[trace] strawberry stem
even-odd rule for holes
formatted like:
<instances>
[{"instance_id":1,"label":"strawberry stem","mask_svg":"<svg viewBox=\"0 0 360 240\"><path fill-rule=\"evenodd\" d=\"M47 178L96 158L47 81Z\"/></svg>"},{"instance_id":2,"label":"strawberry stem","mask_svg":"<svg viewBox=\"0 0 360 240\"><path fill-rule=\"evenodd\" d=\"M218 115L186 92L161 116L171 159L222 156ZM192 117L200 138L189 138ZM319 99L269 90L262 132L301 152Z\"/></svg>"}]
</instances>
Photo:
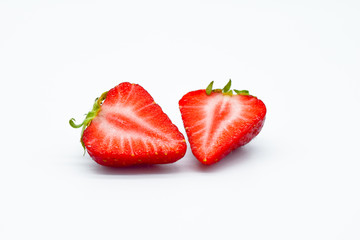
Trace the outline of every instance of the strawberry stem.
<instances>
[{"instance_id":1,"label":"strawberry stem","mask_svg":"<svg viewBox=\"0 0 360 240\"><path fill-rule=\"evenodd\" d=\"M102 104L106 97L108 92L104 92L99 98L96 98L93 107L93 109L87 113L85 118L81 124L75 124L75 119L73 118L72 117L69 121L70 126L74 128L78 128L82 127L81 136L80 141L84 149L84 155L85 153L85 146L83 140L82 141L84 131L90 124L93 119L95 118L99 111Z\"/></svg>"},{"instance_id":2,"label":"strawberry stem","mask_svg":"<svg viewBox=\"0 0 360 240\"><path fill-rule=\"evenodd\" d=\"M233 90L229 90L229 91L222 93L225 95L227 95L232 96L233 94Z\"/></svg>"}]
</instances>

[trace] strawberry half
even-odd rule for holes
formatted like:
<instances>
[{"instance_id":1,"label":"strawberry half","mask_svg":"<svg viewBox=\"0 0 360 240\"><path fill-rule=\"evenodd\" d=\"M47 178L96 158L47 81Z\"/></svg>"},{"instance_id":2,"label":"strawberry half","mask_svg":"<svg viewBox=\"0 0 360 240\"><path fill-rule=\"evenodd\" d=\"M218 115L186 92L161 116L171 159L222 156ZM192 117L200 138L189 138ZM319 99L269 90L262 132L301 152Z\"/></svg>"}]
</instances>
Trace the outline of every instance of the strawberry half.
<instances>
[{"instance_id":1,"label":"strawberry half","mask_svg":"<svg viewBox=\"0 0 360 240\"><path fill-rule=\"evenodd\" d=\"M93 159L98 163L105 166L118 167L142 164L159 164L172 163L183 157L186 151L186 143L183 135L156 103L147 91L139 85L125 82L100 95L102 96L96 99L92 110L88 113L84 122L78 125L74 124L74 119L70 119L70 126L77 128L83 126L81 141L84 148Z\"/></svg>"},{"instance_id":2,"label":"strawberry half","mask_svg":"<svg viewBox=\"0 0 360 240\"><path fill-rule=\"evenodd\" d=\"M249 95L249 92L245 90L241 91L235 90L230 90L231 81L222 89L218 89L212 90L213 81L206 89L189 92L183 96L179 103L182 118L192 152L197 159L204 164L209 165L219 161L232 151L237 148L246 144L254 138L259 133L263 126L265 120L266 108L263 102L254 96Z\"/></svg>"}]
</instances>

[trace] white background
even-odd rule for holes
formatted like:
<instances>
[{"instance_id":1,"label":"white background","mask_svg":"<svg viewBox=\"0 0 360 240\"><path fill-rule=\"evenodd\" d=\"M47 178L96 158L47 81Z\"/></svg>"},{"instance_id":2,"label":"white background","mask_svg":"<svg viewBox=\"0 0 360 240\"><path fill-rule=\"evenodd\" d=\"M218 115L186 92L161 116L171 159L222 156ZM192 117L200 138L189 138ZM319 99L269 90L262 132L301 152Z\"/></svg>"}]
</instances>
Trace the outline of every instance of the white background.
<instances>
[{"instance_id":1,"label":"white background","mask_svg":"<svg viewBox=\"0 0 360 240\"><path fill-rule=\"evenodd\" d=\"M243 1L238 0L206 1L36 1L0 0L0 90L1 98L0 239L249 239L360 239L360 156L359 152L360 54L360 2L355 0ZM71 128L67 121L74 116L79 122L90 109L96 97L123 81L137 83L145 88L179 128L184 133L177 101L188 91L205 88L211 80L215 80L214 88L222 88L230 77L233 81L233 88L247 90L264 101L268 110L266 122L262 132L250 143L213 166L202 166L193 156L189 148L184 158L172 165L121 169L109 169L96 164L87 154L85 158L79 141L80 130Z\"/></svg>"}]
</instances>

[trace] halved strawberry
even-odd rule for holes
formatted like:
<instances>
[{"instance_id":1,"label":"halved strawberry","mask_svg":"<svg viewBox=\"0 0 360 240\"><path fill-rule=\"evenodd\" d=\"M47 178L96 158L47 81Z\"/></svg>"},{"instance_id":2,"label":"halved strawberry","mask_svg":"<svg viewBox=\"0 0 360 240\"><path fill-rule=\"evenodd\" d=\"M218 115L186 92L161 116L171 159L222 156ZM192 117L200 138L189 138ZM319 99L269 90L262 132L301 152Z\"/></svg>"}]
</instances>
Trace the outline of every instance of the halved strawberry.
<instances>
[{"instance_id":1,"label":"halved strawberry","mask_svg":"<svg viewBox=\"0 0 360 240\"><path fill-rule=\"evenodd\" d=\"M74 119L69 120L72 127L79 127L83 126L81 141L84 147L92 158L99 164L107 166L118 167L142 164L159 164L172 163L183 157L186 151L186 143L183 135L162 110L159 105L155 103L153 99L147 91L139 85L125 82L113 88L107 92L103 93L101 97L95 100L93 110L88 113L86 118L82 124L78 125L74 124Z\"/></svg>"},{"instance_id":2,"label":"halved strawberry","mask_svg":"<svg viewBox=\"0 0 360 240\"><path fill-rule=\"evenodd\" d=\"M204 164L209 165L219 161L232 151L237 148L246 144L256 136L262 128L264 123L266 112L266 108L263 102L254 96L249 95L249 92L245 90L241 91L235 90L235 95L231 89L230 91L231 81L222 89L218 89L212 90L213 81L211 82L207 89L199 90L190 92L183 96L179 103L181 114L192 152L197 159Z\"/></svg>"}]
</instances>

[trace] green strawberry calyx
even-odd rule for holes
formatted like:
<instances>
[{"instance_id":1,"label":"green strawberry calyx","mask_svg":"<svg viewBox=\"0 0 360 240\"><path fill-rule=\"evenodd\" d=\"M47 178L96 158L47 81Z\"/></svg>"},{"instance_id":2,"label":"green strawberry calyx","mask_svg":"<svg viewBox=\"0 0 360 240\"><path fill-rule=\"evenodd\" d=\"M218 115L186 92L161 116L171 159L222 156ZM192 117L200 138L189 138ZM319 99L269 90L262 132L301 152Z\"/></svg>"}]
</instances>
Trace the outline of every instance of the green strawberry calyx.
<instances>
[{"instance_id":1,"label":"green strawberry calyx","mask_svg":"<svg viewBox=\"0 0 360 240\"><path fill-rule=\"evenodd\" d=\"M84 149L84 155L85 153L85 146L83 140L82 141L84 131L90 124L91 122L97 115L100 110L101 106L107 95L108 91L106 91L99 97L95 99L92 110L87 113L85 118L82 123L78 124L75 124L75 119L73 118L72 117L69 121L70 126L74 128L78 128L82 127L81 136L80 141Z\"/></svg>"},{"instance_id":2,"label":"green strawberry calyx","mask_svg":"<svg viewBox=\"0 0 360 240\"><path fill-rule=\"evenodd\" d=\"M231 78L226 85L225 85L223 89L213 89L213 85L214 81L213 81L209 84L205 90L207 95L211 95L212 92L219 93L224 93L222 94L227 95L231 96L235 93L232 92L234 92L238 95L250 95L248 90L239 90L235 89L231 90Z\"/></svg>"}]
</instances>

